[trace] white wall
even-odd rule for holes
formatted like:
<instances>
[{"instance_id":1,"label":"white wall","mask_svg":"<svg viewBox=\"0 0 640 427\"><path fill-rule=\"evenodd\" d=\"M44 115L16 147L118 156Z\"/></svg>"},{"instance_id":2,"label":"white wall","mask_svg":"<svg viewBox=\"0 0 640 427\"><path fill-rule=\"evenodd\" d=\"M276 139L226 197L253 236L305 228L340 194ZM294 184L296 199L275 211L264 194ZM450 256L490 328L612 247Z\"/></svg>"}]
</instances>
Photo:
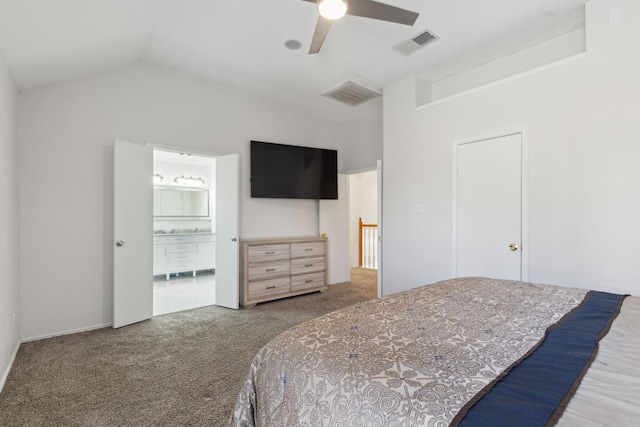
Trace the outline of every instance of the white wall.
<instances>
[{"instance_id":1,"label":"white wall","mask_svg":"<svg viewBox=\"0 0 640 427\"><path fill-rule=\"evenodd\" d=\"M244 238L308 235L318 234L318 201L254 199L249 198L249 140L254 139L280 143L339 149L340 170L351 167L341 156L342 133L349 127L287 109L266 101L189 76L145 63L139 63L99 75L27 91L19 95L19 153L22 278L22 338L27 339L105 325L111 322L112 298L112 146L114 138L139 143L150 142L221 154L240 153L240 235Z\"/></svg>"},{"instance_id":2,"label":"white wall","mask_svg":"<svg viewBox=\"0 0 640 427\"><path fill-rule=\"evenodd\" d=\"M12 362L20 342L19 325L19 282L18 185L18 146L17 123L17 92L9 72L3 55L0 51L0 237L0 392L4 385ZM17 315L14 320L14 310Z\"/></svg>"},{"instance_id":3,"label":"white wall","mask_svg":"<svg viewBox=\"0 0 640 427\"><path fill-rule=\"evenodd\" d=\"M343 167L342 171L350 173L375 169L377 160L382 158L383 115L381 110L365 117L345 123L341 125L343 143L339 154L343 159Z\"/></svg>"},{"instance_id":4,"label":"white wall","mask_svg":"<svg viewBox=\"0 0 640 427\"><path fill-rule=\"evenodd\" d=\"M640 295L640 166L640 87L638 80L640 65L637 42L640 37L640 2L633 0L603 0L587 5L587 56L583 60L418 111L415 107L415 81L412 77L384 88L384 189L383 214L385 231L383 280L386 294L452 277L452 213L442 213L443 202L452 205L453 183L453 142L525 127L529 130L529 244L528 253L530 281ZM424 214L413 213L413 207L416 202L424 203ZM622 17L622 22L610 26L610 13Z\"/></svg>"}]
</instances>

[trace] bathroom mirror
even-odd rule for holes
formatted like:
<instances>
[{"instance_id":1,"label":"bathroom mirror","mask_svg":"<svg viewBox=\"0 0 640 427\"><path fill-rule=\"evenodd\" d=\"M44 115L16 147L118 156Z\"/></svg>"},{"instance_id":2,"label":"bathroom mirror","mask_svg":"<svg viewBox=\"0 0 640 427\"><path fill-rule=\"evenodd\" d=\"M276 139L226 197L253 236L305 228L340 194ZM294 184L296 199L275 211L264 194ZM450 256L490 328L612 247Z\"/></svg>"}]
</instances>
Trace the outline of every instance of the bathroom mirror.
<instances>
[{"instance_id":1,"label":"bathroom mirror","mask_svg":"<svg viewBox=\"0 0 640 427\"><path fill-rule=\"evenodd\" d=\"M174 218L178 217L187 218L206 218L210 216L209 209L209 193L208 189L192 188L160 187L154 187L154 217L170 217Z\"/></svg>"}]
</instances>

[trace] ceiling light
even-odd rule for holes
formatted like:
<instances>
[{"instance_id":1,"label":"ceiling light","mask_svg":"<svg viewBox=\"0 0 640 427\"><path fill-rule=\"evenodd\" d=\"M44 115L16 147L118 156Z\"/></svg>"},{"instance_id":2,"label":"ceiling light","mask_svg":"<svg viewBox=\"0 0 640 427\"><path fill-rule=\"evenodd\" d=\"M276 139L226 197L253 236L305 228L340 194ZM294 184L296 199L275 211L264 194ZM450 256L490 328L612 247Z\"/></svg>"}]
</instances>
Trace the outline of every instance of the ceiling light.
<instances>
[{"instance_id":1,"label":"ceiling light","mask_svg":"<svg viewBox=\"0 0 640 427\"><path fill-rule=\"evenodd\" d=\"M340 18L344 16L347 10L347 4L342 0L324 0L318 4L318 10L321 16L327 19L331 20L335 20Z\"/></svg>"}]
</instances>

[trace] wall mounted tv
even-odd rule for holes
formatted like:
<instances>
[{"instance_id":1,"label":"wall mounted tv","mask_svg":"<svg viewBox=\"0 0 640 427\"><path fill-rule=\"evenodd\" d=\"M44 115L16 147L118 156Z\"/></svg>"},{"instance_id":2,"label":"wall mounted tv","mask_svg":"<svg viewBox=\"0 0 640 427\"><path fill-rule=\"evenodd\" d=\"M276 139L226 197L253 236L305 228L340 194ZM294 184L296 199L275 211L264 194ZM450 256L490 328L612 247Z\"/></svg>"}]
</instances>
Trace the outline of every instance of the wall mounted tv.
<instances>
[{"instance_id":1,"label":"wall mounted tv","mask_svg":"<svg viewBox=\"0 0 640 427\"><path fill-rule=\"evenodd\" d=\"M338 199L337 164L337 150L313 148L256 141L251 141L250 146L251 178L251 197L260 198L332 199Z\"/></svg>"}]
</instances>

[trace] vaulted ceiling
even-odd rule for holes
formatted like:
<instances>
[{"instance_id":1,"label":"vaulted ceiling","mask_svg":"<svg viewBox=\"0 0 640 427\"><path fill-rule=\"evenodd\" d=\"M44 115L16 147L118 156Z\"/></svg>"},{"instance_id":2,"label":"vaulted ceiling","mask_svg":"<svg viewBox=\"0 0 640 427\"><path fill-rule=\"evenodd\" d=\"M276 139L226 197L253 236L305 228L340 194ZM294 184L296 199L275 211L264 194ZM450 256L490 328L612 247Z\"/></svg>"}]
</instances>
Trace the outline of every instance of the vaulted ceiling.
<instances>
[{"instance_id":1,"label":"vaulted ceiling","mask_svg":"<svg viewBox=\"0 0 640 427\"><path fill-rule=\"evenodd\" d=\"M420 13L416 23L409 26L351 16L347 16L334 23L320 52L314 55L308 54L318 14L313 2L297 0L0 0L0 47L19 89L24 90L92 74L141 60L178 70L323 116L344 121L381 109L381 99L373 100L356 107L347 106L320 94L348 80L352 80L377 90L404 77L417 74L434 82L567 33L584 24L584 0L380 0L385 3ZM428 29L439 39L408 57L394 50L394 46L423 32ZM295 51L284 46L288 40L299 40L301 47Z\"/></svg>"}]
</instances>

